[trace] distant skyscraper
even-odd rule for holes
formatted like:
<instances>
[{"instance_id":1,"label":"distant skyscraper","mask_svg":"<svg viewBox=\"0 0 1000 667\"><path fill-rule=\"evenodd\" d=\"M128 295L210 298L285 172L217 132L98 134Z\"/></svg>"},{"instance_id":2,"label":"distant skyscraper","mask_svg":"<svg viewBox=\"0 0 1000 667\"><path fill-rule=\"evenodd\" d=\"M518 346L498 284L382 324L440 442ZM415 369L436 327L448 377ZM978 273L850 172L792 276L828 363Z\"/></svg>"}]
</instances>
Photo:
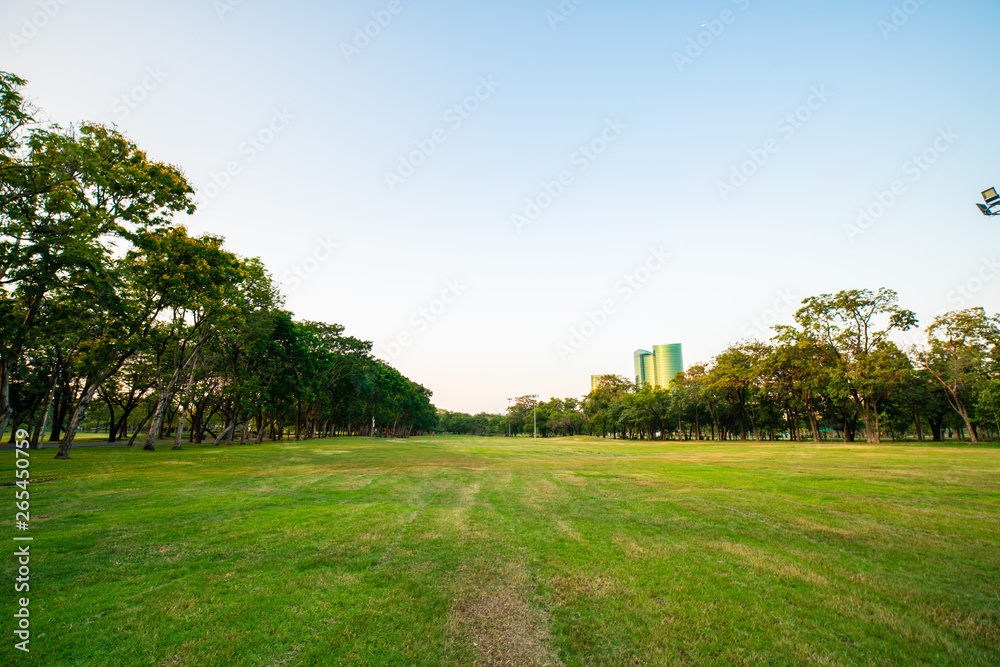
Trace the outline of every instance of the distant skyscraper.
<instances>
[{"instance_id":1,"label":"distant skyscraper","mask_svg":"<svg viewBox=\"0 0 1000 667\"><path fill-rule=\"evenodd\" d=\"M601 380L607 376L603 375L592 375L591 378L592 388L592 392L598 390Z\"/></svg>"},{"instance_id":2,"label":"distant skyscraper","mask_svg":"<svg viewBox=\"0 0 1000 667\"><path fill-rule=\"evenodd\" d=\"M653 346L653 352L638 349L633 355L637 387L648 386L667 388L677 372L684 371L682 356L682 345L678 344L659 345Z\"/></svg>"},{"instance_id":3,"label":"distant skyscraper","mask_svg":"<svg viewBox=\"0 0 1000 667\"><path fill-rule=\"evenodd\" d=\"M676 373L683 371L682 346L679 344L661 345L654 346L656 386L665 388L672 382Z\"/></svg>"},{"instance_id":4,"label":"distant skyscraper","mask_svg":"<svg viewBox=\"0 0 1000 667\"><path fill-rule=\"evenodd\" d=\"M655 383L655 362L653 353L645 350L636 350L633 355L636 384L637 387L641 387L649 383Z\"/></svg>"}]
</instances>

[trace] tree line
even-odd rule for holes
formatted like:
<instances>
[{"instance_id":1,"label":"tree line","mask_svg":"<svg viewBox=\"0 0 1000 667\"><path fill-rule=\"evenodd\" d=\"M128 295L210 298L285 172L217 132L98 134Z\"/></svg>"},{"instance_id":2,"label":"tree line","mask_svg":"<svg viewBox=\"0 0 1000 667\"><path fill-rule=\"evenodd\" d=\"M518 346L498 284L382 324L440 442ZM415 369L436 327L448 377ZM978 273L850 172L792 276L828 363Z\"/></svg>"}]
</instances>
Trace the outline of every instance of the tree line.
<instances>
[{"instance_id":1,"label":"tree line","mask_svg":"<svg viewBox=\"0 0 1000 667\"><path fill-rule=\"evenodd\" d=\"M621 376L605 376L597 389L581 399L554 399L541 403L524 396L503 415L444 413L440 421L442 430L481 435L531 434L536 424L539 436L588 434L614 438L703 440L754 439L827 440L880 442L882 438L941 441L948 432L974 443L1000 434L1000 316L976 307L939 314L925 330L926 343L902 349L891 339L893 334L917 328L915 312L899 307L897 293L886 288L877 290L848 290L806 298L794 316L794 325L775 326L770 341L746 340L732 345L708 362L696 364L677 375L666 390L642 387Z\"/></svg>"},{"instance_id":2,"label":"tree line","mask_svg":"<svg viewBox=\"0 0 1000 667\"><path fill-rule=\"evenodd\" d=\"M38 111L23 98L24 79L0 70L0 300L0 434L24 428L37 448L45 437L60 443L57 458L68 458L75 437L88 413L103 415L111 440L141 438L150 451L157 439L172 437L178 449L187 430L187 441L225 443L347 434L401 437L435 428L438 418L429 391L371 355L372 344L346 335L342 325L295 320L271 275L258 258L243 258L224 249L222 236L192 237L177 220L195 209L193 189L179 168L155 161L114 128L90 123L67 127L38 120Z\"/></svg>"}]
</instances>

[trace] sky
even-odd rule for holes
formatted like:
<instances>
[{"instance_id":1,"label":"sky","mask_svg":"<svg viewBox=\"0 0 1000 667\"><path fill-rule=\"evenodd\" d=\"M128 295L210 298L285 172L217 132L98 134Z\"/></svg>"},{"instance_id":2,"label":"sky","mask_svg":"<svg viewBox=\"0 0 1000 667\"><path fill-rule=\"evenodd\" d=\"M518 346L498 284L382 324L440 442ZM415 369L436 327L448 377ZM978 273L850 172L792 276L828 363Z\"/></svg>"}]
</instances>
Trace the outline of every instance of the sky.
<instances>
[{"instance_id":1,"label":"sky","mask_svg":"<svg viewBox=\"0 0 1000 667\"><path fill-rule=\"evenodd\" d=\"M892 288L926 327L940 312L979 305L995 314L1000 303L999 220L979 214L980 191L1000 183L999 3L995 0L815 1L714 0L673 3L585 0L464 3L442 0L289 1L259 0L174 0L168 3L103 0L5 0L0 6L0 68L28 79L26 94L52 121L67 125L86 120L113 123L153 159L179 166L199 193L198 212L179 220L193 233L223 235L230 251L264 260L298 319L341 323L348 334L374 342L374 353L434 392L435 406L456 412L502 412L514 396L579 397L589 392L591 374L632 375L632 352L659 344L682 343L685 365L706 361L742 339L769 339L771 324L790 323L803 298L842 290Z\"/></svg>"}]
</instances>

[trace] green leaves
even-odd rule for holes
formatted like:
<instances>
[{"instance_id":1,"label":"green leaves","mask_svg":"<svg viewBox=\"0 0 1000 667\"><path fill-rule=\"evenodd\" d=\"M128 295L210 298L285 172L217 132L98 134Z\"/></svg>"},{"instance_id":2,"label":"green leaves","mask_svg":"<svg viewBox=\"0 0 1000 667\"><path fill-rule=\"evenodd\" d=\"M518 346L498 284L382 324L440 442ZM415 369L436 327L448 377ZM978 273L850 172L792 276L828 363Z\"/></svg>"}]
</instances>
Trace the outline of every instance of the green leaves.
<instances>
[{"instance_id":1,"label":"green leaves","mask_svg":"<svg viewBox=\"0 0 1000 667\"><path fill-rule=\"evenodd\" d=\"M885 342L889 333L894 330L905 331L917 325L917 319L913 311L902 309L897 305L898 297L895 291L885 288L881 288L874 293L867 289L842 291L835 294L825 294L804 299L803 306L795 313L795 318L806 334L827 346L836 354L856 358L866 356L877 346Z\"/></svg>"},{"instance_id":2,"label":"green leaves","mask_svg":"<svg viewBox=\"0 0 1000 667\"><path fill-rule=\"evenodd\" d=\"M978 440L970 412L990 376L997 366L1000 341L1000 316L987 316L982 307L944 313L937 317L928 329L928 346L914 350L914 355L919 364L932 375L944 389L953 408L963 419L974 443Z\"/></svg>"}]
</instances>

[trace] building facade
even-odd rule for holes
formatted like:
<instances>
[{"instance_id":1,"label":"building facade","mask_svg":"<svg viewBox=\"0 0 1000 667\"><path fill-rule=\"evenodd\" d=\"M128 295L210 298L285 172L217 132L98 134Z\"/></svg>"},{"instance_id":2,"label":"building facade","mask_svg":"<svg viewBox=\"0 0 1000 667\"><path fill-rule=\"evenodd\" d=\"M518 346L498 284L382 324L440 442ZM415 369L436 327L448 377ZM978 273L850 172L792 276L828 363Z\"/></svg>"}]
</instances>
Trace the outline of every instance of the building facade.
<instances>
[{"instance_id":1,"label":"building facade","mask_svg":"<svg viewBox=\"0 0 1000 667\"><path fill-rule=\"evenodd\" d=\"M591 392L596 391L599 387L601 380L606 376L602 374L600 375L591 375Z\"/></svg>"},{"instance_id":2,"label":"building facade","mask_svg":"<svg viewBox=\"0 0 1000 667\"><path fill-rule=\"evenodd\" d=\"M636 386L641 387L647 384L655 384L655 358L653 353L646 350L636 350L633 355Z\"/></svg>"},{"instance_id":3,"label":"building facade","mask_svg":"<svg viewBox=\"0 0 1000 667\"><path fill-rule=\"evenodd\" d=\"M667 388L678 372L683 372L682 344L659 345L654 346L652 352L645 350L636 350L633 355L636 380L636 387L650 386L661 388Z\"/></svg>"}]
</instances>

